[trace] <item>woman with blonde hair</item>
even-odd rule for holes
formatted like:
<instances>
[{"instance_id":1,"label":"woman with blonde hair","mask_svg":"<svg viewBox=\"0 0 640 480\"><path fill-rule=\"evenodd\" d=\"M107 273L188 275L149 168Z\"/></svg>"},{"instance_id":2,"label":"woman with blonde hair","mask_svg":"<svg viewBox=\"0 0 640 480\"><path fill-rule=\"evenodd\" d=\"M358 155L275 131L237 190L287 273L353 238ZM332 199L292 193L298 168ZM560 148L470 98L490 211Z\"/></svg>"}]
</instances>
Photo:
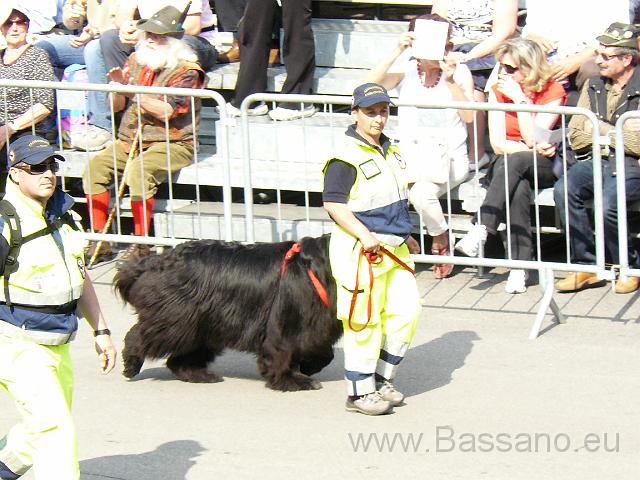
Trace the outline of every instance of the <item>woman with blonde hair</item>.
<instances>
[{"instance_id":1,"label":"woman with blonde hair","mask_svg":"<svg viewBox=\"0 0 640 480\"><path fill-rule=\"evenodd\" d=\"M492 175L485 199L480 210L481 215L466 235L456 244L456 249L470 256L477 256L481 245L486 240L487 232L495 235L500 222L510 223L511 259L530 260L533 254L532 247L530 208L532 188L536 180L539 188L552 187L557 179L553 171L553 161L556 154L556 145L534 143L534 128L550 129L557 125L560 115L551 113L538 113L489 111L490 140L494 152L499 154L491 170ZM496 57L501 65L497 81L490 91L489 103L502 103L506 104L560 106L566 102L566 94L561 84L552 79L552 70L540 45L530 40L515 38L501 44L496 51ZM526 275L524 270L515 269L510 272L505 290L509 293L523 293L526 289ZM506 218L507 197L509 202L509 218Z\"/></svg>"},{"instance_id":2,"label":"woman with blonde hair","mask_svg":"<svg viewBox=\"0 0 640 480\"><path fill-rule=\"evenodd\" d=\"M472 121L473 113L467 110L445 109L426 109L400 105L398 112L400 148L407 165L407 179L412 184L409 195L409 199L421 216L428 234L432 236L431 254L444 256L449 254L449 228L441 207L439 197L466 179L469 167L466 124ZM415 58L417 54L410 49L416 37L414 20L408 32L402 34L394 51L371 70L367 80L383 85L387 89L397 88L401 102L412 103L436 103L452 101L472 101L473 91L473 79L467 67L452 60ZM444 278L450 275L454 265L448 264L435 264L433 269L435 278ZM418 21L422 20L449 23L438 15L429 14L418 17ZM402 63L402 69L391 68L401 56L407 53L413 54ZM444 56L452 46L448 38ZM452 34L450 23L448 37Z\"/></svg>"}]
</instances>

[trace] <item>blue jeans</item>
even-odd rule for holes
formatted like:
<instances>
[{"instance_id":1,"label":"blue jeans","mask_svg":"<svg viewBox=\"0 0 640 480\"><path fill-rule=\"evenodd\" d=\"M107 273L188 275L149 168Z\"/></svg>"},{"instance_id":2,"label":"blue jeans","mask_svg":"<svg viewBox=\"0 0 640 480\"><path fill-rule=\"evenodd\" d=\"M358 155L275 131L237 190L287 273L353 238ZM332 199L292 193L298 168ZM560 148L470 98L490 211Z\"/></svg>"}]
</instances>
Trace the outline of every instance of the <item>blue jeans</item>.
<instances>
[{"instance_id":1,"label":"blue jeans","mask_svg":"<svg viewBox=\"0 0 640 480\"><path fill-rule=\"evenodd\" d=\"M75 48L69 45L69 41L74 37L70 35L60 35L41 40L36 45L48 53L56 75L61 78L65 67L74 64L83 64L87 66L88 79L90 83L101 84L107 84L106 69L98 38L81 47ZM89 123L111 132L111 117L107 94L103 92L96 92L88 91L88 103Z\"/></svg>"},{"instance_id":2,"label":"blue jeans","mask_svg":"<svg viewBox=\"0 0 640 480\"><path fill-rule=\"evenodd\" d=\"M567 196L571 257L572 262L580 264L596 264L595 250L594 231L590 222L590 217L585 206L585 201L593 199L594 194L593 169L593 163L590 159L576 163L568 172L566 181L568 189ZM616 179L612 172L609 162L602 160L603 194L604 240L607 260L614 264L620 264L620 257L617 226L618 217ZM640 171L627 169L625 178L627 207L640 199ZM566 233L565 216L564 183L566 178L562 177L556 183L554 187L554 197L555 203L563 229ZM628 255L629 265L636 268L640 266L639 255L637 249L633 248L633 237L628 235Z\"/></svg>"}]
</instances>

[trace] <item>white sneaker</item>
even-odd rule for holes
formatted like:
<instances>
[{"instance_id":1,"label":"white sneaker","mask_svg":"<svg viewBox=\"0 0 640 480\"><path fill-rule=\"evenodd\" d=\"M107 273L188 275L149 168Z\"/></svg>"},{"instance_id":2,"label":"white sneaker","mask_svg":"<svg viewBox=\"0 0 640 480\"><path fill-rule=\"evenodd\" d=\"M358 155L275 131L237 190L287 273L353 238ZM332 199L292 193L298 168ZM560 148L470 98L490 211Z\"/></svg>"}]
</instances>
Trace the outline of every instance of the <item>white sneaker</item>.
<instances>
[{"instance_id":1,"label":"white sneaker","mask_svg":"<svg viewBox=\"0 0 640 480\"><path fill-rule=\"evenodd\" d=\"M380 395L382 399L389 402L393 407L401 405L404 400L405 396L402 392L398 391L392 383L388 381L384 381L382 384L378 385L377 391Z\"/></svg>"},{"instance_id":2,"label":"white sneaker","mask_svg":"<svg viewBox=\"0 0 640 480\"><path fill-rule=\"evenodd\" d=\"M93 125L89 125L86 131L70 133L67 139L70 146L79 150L92 151L99 151L104 149L112 142L112 135L109 131Z\"/></svg>"},{"instance_id":3,"label":"white sneaker","mask_svg":"<svg viewBox=\"0 0 640 480\"><path fill-rule=\"evenodd\" d=\"M390 412L394 408L389 401L384 400L378 392L374 392L354 399L348 398L345 405L346 410L349 411L360 413L367 415L382 415Z\"/></svg>"},{"instance_id":4,"label":"white sneaker","mask_svg":"<svg viewBox=\"0 0 640 480\"><path fill-rule=\"evenodd\" d=\"M464 237L456 243L455 249L470 257L476 257L479 252L480 246L486 241L487 235L486 227L481 224L474 224Z\"/></svg>"},{"instance_id":5,"label":"white sneaker","mask_svg":"<svg viewBox=\"0 0 640 480\"><path fill-rule=\"evenodd\" d=\"M265 103L261 103L256 106L252 108L249 108L247 112L248 116L257 116L266 115L268 111L268 107ZM237 108L230 103L229 102L226 106L227 117L241 117L241 110ZM219 113L221 113L221 109L218 105L217 109Z\"/></svg>"},{"instance_id":6,"label":"white sneaker","mask_svg":"<svg viewBox=\"0 0 640 480\"><path fill-rule=\"evenodd\" d=\"M302 110L298 109L291 109L280 107L278 107L273 110L269 111L269 115L272 120L281 121L285 121L308 117L309 117L315 114L317 110L313 105L307 105Z\"/></svg>"},{"instance_id":7,"label":"white sneaker","mask_svg":"<svg viewBox=\"0 0 640 480\"><path fill-rule=\"evenodd\" d=\"M526 274L525 270L519 269L514 269L510 271L505 287L505 292L510 294L523 293L527 291L526 284Z\"/></svg>"}]
</instances>

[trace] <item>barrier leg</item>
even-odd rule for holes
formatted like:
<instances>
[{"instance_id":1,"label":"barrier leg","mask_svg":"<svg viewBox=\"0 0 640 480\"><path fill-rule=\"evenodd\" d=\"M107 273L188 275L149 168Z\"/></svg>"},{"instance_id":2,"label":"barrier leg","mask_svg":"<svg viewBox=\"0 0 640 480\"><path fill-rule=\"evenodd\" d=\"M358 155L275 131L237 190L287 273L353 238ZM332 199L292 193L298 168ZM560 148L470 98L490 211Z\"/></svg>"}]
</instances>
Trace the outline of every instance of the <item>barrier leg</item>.
<instances>
[{"instance_id":1,"label":"barrier leg","mask_svg":"<svg viewBox=\"0 0 640 480\"><path fill-rule=\"evenodd\" d=\"M545 316L550 307L556 322L561 324L566 323L566 319L553 298L554 286L554 279L553 270L549 269L539 269L539 277L540 285L544 293L543 294L537 314L529 336L530 339L535 339L539 334L540 329Z\"/></svg>"}]
</instances>

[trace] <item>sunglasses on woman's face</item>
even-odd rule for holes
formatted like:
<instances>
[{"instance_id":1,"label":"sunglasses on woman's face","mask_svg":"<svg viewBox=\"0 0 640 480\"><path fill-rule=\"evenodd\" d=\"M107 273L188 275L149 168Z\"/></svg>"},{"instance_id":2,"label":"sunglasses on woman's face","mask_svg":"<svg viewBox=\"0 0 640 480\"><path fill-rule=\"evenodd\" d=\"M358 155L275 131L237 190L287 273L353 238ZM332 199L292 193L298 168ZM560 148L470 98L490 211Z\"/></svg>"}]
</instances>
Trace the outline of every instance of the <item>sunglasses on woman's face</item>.
<instances>
[{"instance_id":1,"label":"sunglasses on woman's face","mask_svg":"<svg viewBox=\"0 0 640 480\"><path fill-rule=\"evenodd\" d=\"M502 64L502 69L506 74L511 75L518 71L519 69L520 68L510 65L506 64Z\"/></svg>"},{"instance_id":2,"label":"sunglasses on woman's face","mask_svg":"<svg viewBox=\"0 0 640 480\"><path fill-rule=\"evenodd\" d=\"M19 19L11 19L7 20L4 24L4 27L8 29L12 28L15 25L19 27L24 27L28 26L28 22L27 20L18 18Z\"/></svg>"},{"instance_id":3,"label":"sunglasses on woman's face","mask_svg":"<svg viewBox=\"0 0 640 480\"><path fill-rule=\"evenodd\" d=\"M18 166L14 167L33 175L40 175L44 173L48 170L51 170L55 175L59 170L59 163L55 162L49 162L32 165Z\"/></svg>"}]
</instances>

